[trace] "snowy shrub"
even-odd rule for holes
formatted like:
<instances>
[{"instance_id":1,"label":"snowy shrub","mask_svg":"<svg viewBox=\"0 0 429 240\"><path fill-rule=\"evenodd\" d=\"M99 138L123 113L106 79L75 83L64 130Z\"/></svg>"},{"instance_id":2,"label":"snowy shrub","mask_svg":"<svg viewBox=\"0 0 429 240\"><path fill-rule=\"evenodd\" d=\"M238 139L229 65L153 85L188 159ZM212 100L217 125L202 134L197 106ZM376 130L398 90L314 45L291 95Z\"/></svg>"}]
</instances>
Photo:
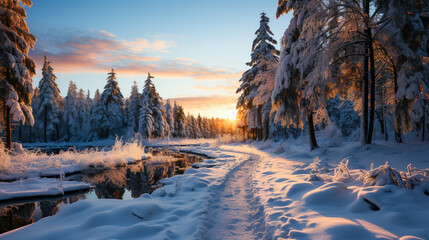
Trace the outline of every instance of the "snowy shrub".
<instances>
[{"instance_id":1,"label":"snowy shrub","mask_svg":"<svg viewBox=\"0 0 429 240\"><path fill-rule=\"evenodd\" d=\"M21 144L16 142L12 142L12 152L15 154L20 154L25 153L25 151Z\"/></svg>"},{"instance_id":2,"label":"snowy shrub","mask_svg":"<svg viewBox=\"0 0 429 240\"><path fill-rule=\"evenodd\" d=\"M276 154L280 154L285 152L286 150L284 146L282 145L284 144L280 144L276 146L275 145L273 152Z\"/></svg>"},{"instance_id":3,"label":"snowy shrub","mask_svg":"<svg viewBox=\"0 0 429 240\"><path fill-rule=\"evenodd\" d=\"M265 142L261 142L258 147L259 150L265 150L271 148L272 148L272 142L270 141L263 141Z\"/></svg>"},{"instance_id":4,"label":"snowy shrub","mask_svg":"<svg viewBox=\"0 0 429 240\"><path fill-rule=\"evenodd\" d=\"M350 174L348 167L348 164L349 160L347 159L343 159L336 168L335 167L333 181L340 181L348 179L351 179L352 177Z\"/></svg>"},{"instance_id":5,"label":"snowy shrub","mask_svg":"<svg viewBox=\"0 0 429 240\"><path fill-rule=\"evenodd\" d=\"M364 180L364 186L373 186L394 185L398 185L396 186L411 188L411 186L409 186L408 181L404 181L399 171L393 168L386 161L386 165L382 165L375 169L369 171L366 176Z\"/></svg>"},{"instance_id":6,"label":"snowy shrub","mask_svg":"<svg viewBox=\"0 0 429 240\"><path fill-rule=\"evenodd\" d=\"M337 147L341 146L343 137L342 136L341 130L334 124L330 124L326 129L322 131L322 135L327 138L329 138L324 141L324 147Z\"/></svg>"},{"instance_id":7,"label":"snowy shrub","mask_svg":"<svg viewBox=\"0 0 429 240\"><path fill-rule=\"evenodd\" d=\"M412 189L416 186L418 185L422 185L422 183L427 183L429 186L429 170L427 169L422 169L412 168L410 163L407 167L408 171L408 175L402 176L403 180L406 181L406 186L407 186Z\"/></svg>"},{"instance_id":8,"label":"snowy shrub","mask_svg":"<svg viewBox=\"0 0 429 240\"><path fill-rule=\"evenodd\" d=\"M425 183L429 183L429 170L423 169L412 168L410 163L407 167L407 173L404 173L392 167L387 163L374 169L374 163L371 164L371 170L366 172L361 170L361 173L358 179L363 181L365 186L375 186L394 185L405 188L412 189L416 186L421 185Z\"/></svg>"},{"instance_id":9,"label":"snowy shrub","mask_svg":"<svg viewBox=\"0 0 429 240\"><path fill-rule=\"evenodd\" d=\"M328 173L329 171L329 166L328 164L323 162L316 156L311 164L307 167L305 168L310 170L310 173L314 174L321 173Z\"/></svg>"},{"instance_id":10,"label":"snowy shrub","mask_svg":"<svg viewBox=\"0 0 429 240\"><path fill-rule=\"evenodd\" d=\"M319 175L318 175L315 173L311 174L304 180L309 181L323 181L326 179L324 179Z\"/></svg>"},{"instance_id":11,"label":"snowy shrub","mask_svg":"<svg viewBox=\"0 0 429 240\"><path fill-rule=\"evenodd\" d=\"M10 158L8 150L5 147L4 143L2 142L0 142L0 172L8 172L6 171L10 170L11 162L11 158Z\"/></svg>"},{"instance_id":12,"label":"snowy shrub","mask_svg":"<svg viewBox=\"0 0 429 240\"><path fill-rule=\"evenodd\" d=\"M121 139L117 140L110 151L95 149L86 149L82 151L78 151L72 148L66 151L62 151L58 154L50 155L42 153L38 150L30 151L26 150L22 153L15 154L11 156L11 160L8 160L9 164L10 173L18 174L26 176L32 173L42 174L46 172L50 174L54 173L59 174L62 169L65 172L72 172L77 170L114 168L116 166L125 164L129 162L138 161L149 156L145 152L143 146L137 142L124 143Z\"/></svg>"}]
</instances>

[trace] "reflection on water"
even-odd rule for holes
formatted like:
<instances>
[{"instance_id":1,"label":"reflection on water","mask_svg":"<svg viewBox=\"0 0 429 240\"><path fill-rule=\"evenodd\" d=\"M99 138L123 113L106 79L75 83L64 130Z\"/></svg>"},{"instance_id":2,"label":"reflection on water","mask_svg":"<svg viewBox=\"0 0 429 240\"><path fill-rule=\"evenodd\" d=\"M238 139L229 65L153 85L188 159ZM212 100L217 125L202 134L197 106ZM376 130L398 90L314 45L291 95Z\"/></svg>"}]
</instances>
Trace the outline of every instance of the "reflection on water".
<instances>
[{"instance_id":1,"label":"reflection on water","mask_svg":"<svg viewBox=\"0 0 429 240\"><path fill-rule=\"evenodd\" d=\"M87 192L82 192L55 198L34 199L27 202L13 203L6 203L0 206L0 233L12 230L32 223L44 217L54 215L58 210L60 204L69 204L82 199L128 199L137 198L144 193L152 193L158 186L158 181L178 174L182 174L192 164L204 160L198 156L174 152L162 149L157 149L152 152L154 159L140 162L136 164L118 167L115 169L107 170L100 173L84 173L68 176L65 180L82 181L90 183L93 187Z\"/></svg>"}]
</instances>

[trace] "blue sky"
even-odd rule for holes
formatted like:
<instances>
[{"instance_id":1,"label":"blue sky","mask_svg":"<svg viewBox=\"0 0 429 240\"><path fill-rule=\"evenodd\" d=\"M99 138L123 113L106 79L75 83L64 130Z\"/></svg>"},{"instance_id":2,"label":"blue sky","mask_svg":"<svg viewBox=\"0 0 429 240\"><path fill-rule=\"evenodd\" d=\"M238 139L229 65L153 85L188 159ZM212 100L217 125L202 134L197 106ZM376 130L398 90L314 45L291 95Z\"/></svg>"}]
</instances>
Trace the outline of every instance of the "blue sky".
<instances>
[{"instance_id":1,"label":"blue sky","mask_svg":"<svg viewBox=\"0 0 429 240\"><path fill-rule=\"evenodd\" d=\"M275 37L279 41L290 20L290 15L275 19L277 0L223 0L213 1L199 0L163 1L129 0L120 1L106 0L83 0L63 1L35 0L31 8L27 10L27 22L31 31L38 39L35 49L30 55L36 59L38 73L33 80L36 86L41 77L40 72L42 55L46 53L54 68L63 97L67 92L68 83L71 79L76 82L79 88L88 89L94 94L95 89L103 89L108 70L116 68L119 85L124 96L128 98L133 80L142 86L148 71L155 76L154 82L161 96L165 99L174 99L184 106L186 111L196 114L200 112L203 116L232 117L235 111L236 90L240 76L248 67L244 64L249 60L252 41L255 37L254 33L259 26L260 13L265 11L271 19L270 25Z\"/></svg>"}]
</instances>

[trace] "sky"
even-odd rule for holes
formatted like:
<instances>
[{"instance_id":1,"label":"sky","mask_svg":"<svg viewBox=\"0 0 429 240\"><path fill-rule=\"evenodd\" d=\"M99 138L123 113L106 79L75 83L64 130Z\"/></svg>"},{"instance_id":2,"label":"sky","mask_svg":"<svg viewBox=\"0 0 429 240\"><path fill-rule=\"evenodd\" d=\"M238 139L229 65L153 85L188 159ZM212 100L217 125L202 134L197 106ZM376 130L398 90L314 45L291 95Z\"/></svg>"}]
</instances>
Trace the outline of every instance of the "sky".
<instances>
[{"instance_id":1,"label":"sky","mask_svg":"<svg viewBox=\"0 0 429 240\"><path fill-rule=\"evenodd\" d=\"M155 76L153 80L157 90L162 98L176 101L184 107L187 112L209 117L235 118L235 105L238 97L235 93L242 73L249 68L244 64L250 60L251 46L258 28L261 12L266 12L271 21L270 26L275 38L279 42L291 19L290 14L276 19L275 14L278 0L219 0L215 1L201 0L165 0L161 1L137 0L81 0L65 1L35 0L32 7L27 10L27 23L30 30L38 39L34 50L29 54L37 63L37 75L33 78L34 86L40 81L43 56L46 54L57 77L57 82L64 97L70 81L74 81L79 88L90 91L92 97L96 89L103 90L108 72L114 67L121 91L126 99L130 94L132 85L135 80L141 91L148 72Z\"/></svg>"}]
</instances>

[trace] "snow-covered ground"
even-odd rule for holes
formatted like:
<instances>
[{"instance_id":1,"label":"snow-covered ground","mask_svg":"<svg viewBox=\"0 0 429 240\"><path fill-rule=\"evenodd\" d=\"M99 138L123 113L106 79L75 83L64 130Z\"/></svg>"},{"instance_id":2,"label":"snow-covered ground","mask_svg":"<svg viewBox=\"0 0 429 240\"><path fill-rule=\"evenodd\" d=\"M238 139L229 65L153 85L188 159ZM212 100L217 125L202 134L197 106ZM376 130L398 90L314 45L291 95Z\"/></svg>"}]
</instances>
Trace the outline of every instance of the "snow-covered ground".
<instances>
[{"instance_id":1,"label":"snow-covered ground","mask_svg":"<svg viewBox=\"0 0 429 240\"><path fill-rule=\"evenodd\" d=\"M90 185L86 183L71 181L62 181L58 179L48 178L30 178L19 181L9 182L11 183L4 182L0 182L0 201L10 200L15 199L22 198L39 197L54 196L63 195L68 192L89 189Z\"/></svg>"},{"instance_id":2,"label":"snow-covered ground","mask_svg":"<svg viewBox=\"0 0 429 240\"><path fill-rule=\"evenodd\" d=\"M265 142L221 145L217 143L208 143L197 146L187 146L178 148L215 157L194 168L188 169L185 174L162 180L165 186L154 191L152 195L144 194L139 199L125 200L88 199L62 206L56 215L42 219L34 224L0 235L0 239L23 239L29 236L33 239L181 239L388 239L429 239L429 222L425 220L429 214L429 201L428 169L429 143L411 143L399 144L388 142L377 142L364 148L357 143L323 141L321 148L310 152L304 138L283 142ZM382 184L391 180L396 179L386 186ZM395 169L403 172L401 176ZM374 166L371 172L371 162Z\"/></svg>"},{"instance_id":3,"label":"snow-covered ground","mask_svg":"<svg viewBox=\"0 0 429 240\"><path fill-rule=\"evenodd\" d=\"M121 141L117 141L109 151L94 149L87 149L80 151L76 151L72 149L51 155L35 150L31 151L23 150L19 153L15 153L8 159L1 161L0 170L0 180L12 180L31 177L38 177L59 176L61 172L68 174L88 170L98 170L112 168L116 166L141 160L146 158L150 155L145 153L142 145L136 142L124 143Z\"/></svg>"}]
</instances>

